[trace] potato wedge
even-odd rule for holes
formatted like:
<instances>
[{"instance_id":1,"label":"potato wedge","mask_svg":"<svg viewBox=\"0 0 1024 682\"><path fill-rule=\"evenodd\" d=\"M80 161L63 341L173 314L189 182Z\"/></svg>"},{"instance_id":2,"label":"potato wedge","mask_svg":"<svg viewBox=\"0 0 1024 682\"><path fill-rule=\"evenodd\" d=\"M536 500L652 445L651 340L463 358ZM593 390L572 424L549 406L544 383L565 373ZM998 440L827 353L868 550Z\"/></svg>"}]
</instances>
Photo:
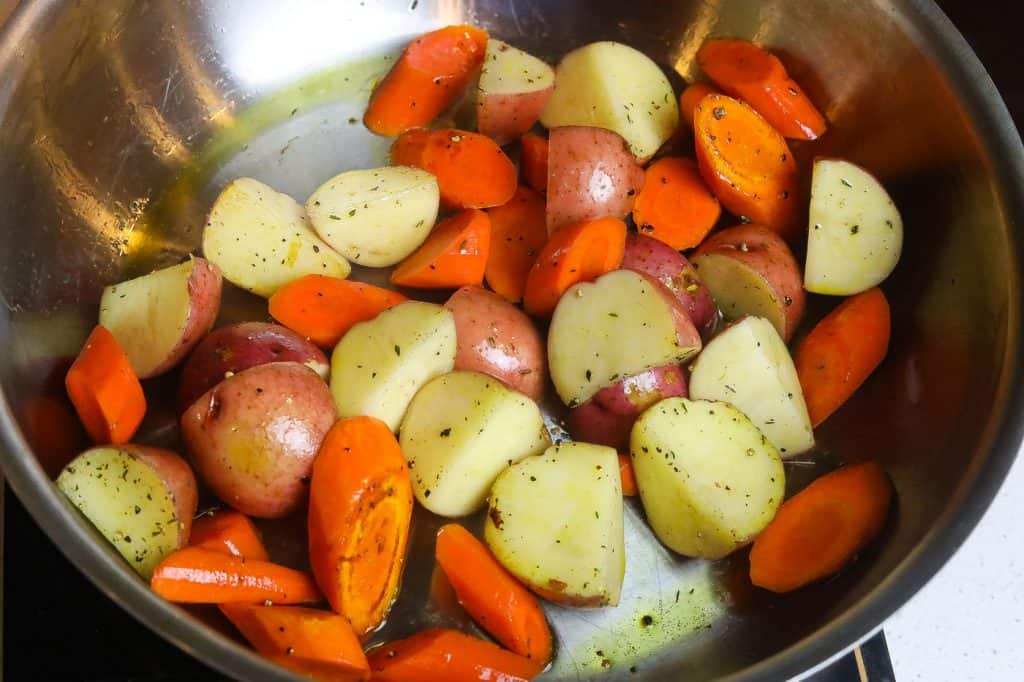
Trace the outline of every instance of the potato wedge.
<instances>
[{"instance_id":1,"label":"potato wedge","mask_svg":"<svg viewBox=\"0 0 1024 682\"><path fill-rule=\"evenodd\" d=\"M561 298L552 317L548 337L548 353L551 377L558 394L567 405L575 407L585 402L602 388L624 378L654 367L684 362L701 350L701 340L684 309L672 293L655 280L629 270L617 270L604 275L592 283L580 283L569 289Z\"/></svg>"},{"instance_id":2,"label":"potato wedge","mask_svg":"<svg viewBox=\"0 0 1024 682\"><path fill-rule=\"evenodd\" d=\"M814 162L809 219L808 245L803 287L814 293L833 295L852 295L866 290L883 282L895 268L900 258L903 240L903 226L900 213L881 183L869 172L850 162L837 159L819 159Z\"/></svg>"},{"instance_id":3,"label":"potato wedge","mask_svg":"<svg viewBox=\"0 0 1024 682\"><path fill-rule=\"evenodd\" d=\"M565 55L557 67L554 91L541 116L541 123L548 128L573 125L602 127L619 133L629 144L634 156L644 163L674 134L678 124L679 112L675 94L667 78L659 66L640 51L617 42L606 41L588 44Z\"/></svg>"},{"instance_id":4,"label":"potato wedge","mask_svg":"<svg viewBox=\"0 0 1024 682\"><path fill-rule=\"evenodd\" d=\"M388 309L373 319L354 325L338 344L332 354L330 386L340 417L371 416L384 421L393 431L397 431L407 407L419 389L432 378L453 371L456 353L456 329L453 314L440 305L410 301Z\"/></svg>"},{"instance_id":5,"label":"potato wedge","mask_svg":"<svg viewBox=\"0 0 1024 682\"><path fill-rule=\"evenodd\" d=\"M252 178L239 178L228 184L217 198L209 214L203 236L203 254L218 267L229 282L268 299L282 286L305 275L318 274L346 278L351 270L350 264L320 239L308 224L303 208L293 199Z\"/></svg>"},{"instance_id":6,"label":"potato wedge","mask_svg":"<svg viewBox=\"0 0 1024 682\"><path fill-rule=\"evenodd\" d=\"M437 219L440 197L437 179L427 171L407 166L346 171L325 182L308 199L305 209L310 222L320 238L351 262L370 267L386 267L398 263L418 248L426 238Z\"/></svg>"},{"instance_id":7,"label":"potato wedge","mask_svg":"<svg viewBox=\"0 0 1024 682\"><path fill-rule=\"evenodd\" d=\"M531 398L509 389L496 378L478 372L457 371L434 378L420 389L410 404L401 425L400 445L409 463L414 493L421 504L433 513L449 517L465 516L481 509L496 477L507 467L528 456L542 453L551 443L539 408Z\"/></svg>"},{"instance_id":8,"label":"potato wedge","mask_svg":"<svg viewBox=\"0 0 1024 682\"><path fill-rule=\"evenodd\" d=\"M197 485L192 471L181 457L172 452L155 448L128 444L121 446L107 446L95 447L80 454L63 469L56 482L59 489L116 549L142 577L148 579L158 564L169 554L187 544L192 521L197 509Z\"/></svg>"},{"instance_id":9,"label":"potato wedge","mask_svg":"<svg viewBox=\"0 0 1024 682\"><path fill-rule=\"evenodd\" d=\"M814 434L795 366L786 346L771 323L763 318L748 317L730 326L709 342L691 367L690 398L728 402L741 409L779 451L784 458L802 453L814 446Z\"/></svg>"},{"instance_id":10,"label":"potato wedge","mask_svg":"<svg viewBox=\"0 0 1024 682\"><path fill-rule=\"evenodd\" d=\"M646 411L633 426L630 447L638 489L650 524L658 538L672 550L688 556L718 559L749 543L773 518L785 494L785 475L781 458L775 448L743 413L728 403L669 398Z\"/></svg>"},{"instance_id":11,"label":"potato wedge","mask_svg":"<svg viewBox=\"0 0 1024 682\"><path fill-rule=\"evenodd\" d=\"M488 40L486 54L480 76L476 102L477 128L479 132L492 138L500 144L507 144L529 130L537 122L549 99L554 87L554 70L545 62L502 41L493 39Z\"/></svg>"},{"instance_id":12,"label":"potato wedge","mask_svg":"<svg viewBox=\"0 0 1024 682\"><path fill-rule=\"evenodd\" d=\"M548 448L542 455L527 458L505 470L496 480L489 499L489 510L484 529L485 540L497 559L513 574L539 595L554 602L577 606L613 606L618 604L625 568L623 506L617 454L612 448L582 443L566 443Z\"/></svg>"}]
</instances>

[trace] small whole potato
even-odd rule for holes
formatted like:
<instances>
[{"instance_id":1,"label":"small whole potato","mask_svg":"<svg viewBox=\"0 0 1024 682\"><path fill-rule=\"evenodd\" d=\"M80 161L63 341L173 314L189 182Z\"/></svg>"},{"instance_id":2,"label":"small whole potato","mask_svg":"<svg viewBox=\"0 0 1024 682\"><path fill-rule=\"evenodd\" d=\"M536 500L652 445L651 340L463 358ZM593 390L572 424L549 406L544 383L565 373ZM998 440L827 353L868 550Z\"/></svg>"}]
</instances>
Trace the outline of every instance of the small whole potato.
<instances>
[{"instance_id":1,"label":"small whole potato","mask_svg":"<svg viewBox=\"0 0 1024 682\"><path fill-rule=\"evenodd\" d=\"M336 420L336 409L329 388L313 370L294 361L258 365L227 378L198 398L185 412L181 419L182 436L202 478L222 501L247 515L264 518L283 517L301 506L306 496L313 461L326 434Z\"/></svg>"},{"instance_id":2,"label":"small whole potato","mask_svg":"<svg viewBox=\"0 0 1024 682\"><path fill-rule=\"evenodd\" d=\"M444 305L452 312L455 321L457 346L455 364L455 369L481 372L495 377L511 388L537 400L543 399L546 383L546 358L544 342L532 321L524 312L495 293L476 286L466 286L454 293Z\"/></svg>"}]
</instances>

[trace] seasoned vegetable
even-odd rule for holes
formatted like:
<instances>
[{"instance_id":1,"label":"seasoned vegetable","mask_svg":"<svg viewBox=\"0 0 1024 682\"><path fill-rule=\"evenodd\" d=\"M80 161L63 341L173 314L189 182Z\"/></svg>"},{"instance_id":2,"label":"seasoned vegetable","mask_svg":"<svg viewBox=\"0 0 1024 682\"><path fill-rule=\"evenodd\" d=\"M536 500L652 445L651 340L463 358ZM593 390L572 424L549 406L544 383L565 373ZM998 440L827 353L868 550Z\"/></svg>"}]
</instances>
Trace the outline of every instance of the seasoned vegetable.
<instances>
[{"instance_id":1,"label":"seasoned vegetable","mask_svg":"<svg viewBox=\"0 0 1024 682\"><path fill-rule=\"evenodd\" d=\"M521 146L520 167L521 165L522 182L535 191L543 195L547 193L549 147L547 139L535 133L526 133L520 140Z\"/></svg>"},{"instance_id":2,"label":"seasoned vegetable","mask_svg":"<svg viewBox=\"0 0 1024 682\"><path fill-rule=\"evenodd\" d=\"M500 144L507 144L529 130L537 122L554 89L554 70L545 62L502 41L492 39L488 41L485 60L481 72L476 102L477 125L479 132L492 138Z\"/></svg>"},{"instance_id":3,"label":"seasoned vegetable","mask_svg":"<svg viewBox=\"0 0 1024 682\"><path fill-rule=\"evenodd\" d=\"M392 271L390 281L397 286L428 288L456 288L461 286L482 284L489 255L491 239L491 223L487 214L480 210L468 209L449 217L437 225L424 244Z\"/></svg>"},{"instance_id":4,"label":"seasoned vegetable","mask_svg":"<svg viewBox=\"0 0 1024 682\"><path fill-rule=\"evenodd\" d=\"M476 682L491 680L498 682L528 682L542 670L535 661L504 650L493 644L458 631L433 628L418 633L408 638L381 646L371 651L369 661L373 680L383 682Z\"/></svg>"},{"instance_id":5,"label":"seasoned vegetable","mask_svg":"<svg viewBox=\"0 0 1024 682\"><path fill-rule=\"evenodd\" d=\"M714 94L722 94L716 88L704 83L693 83L684 89L679 98L680 115L687 128L692 132L693 131L696 108L700 101L706 96Z\"/></svg>"},{"instance_id":6,"label":"seasoned vegetable","mask_svg":"<svg viewBox=\"0 0 1024 682\"><path fill-rule=\"evenodd\" d=\"M646 171L643 186L636 198L632 213L633 218L640 232L665 243L677 251L692 248L700 244L717 222L721 212L719 201L711 192L702 179L695 163L689 159L678 157L663 157L651 164Z\"/></svg>"},{"instance_id":7,"label":"seasoned vegetable","mask_svg":"<svg viewBox=\"0 0 1024 682\"><path fill-rule=\"evenodd\" d=\"M528 275L537 255L548 240L544 198L529 188L521 185L508 203L488 210L491 223L491 240L485 275L488 286L511 303L518 303L522 298Z\"/></svg>"},{"instance_id":8,"label":"seasoned vegetable","mask_svg":"<svg viewBox=\"0 0 1024 682\"><path fill-rule=\"evenodd\" d=\"M144 416L147 406L143 390L127 356L111 333L101 325L93 329L65 378L66 390L82 424L91 439L97 443L121 444L131 440Z\"/></svg>"},{"instance_id":9,"label":"seasoned vegetable","mask_svg":"<svg viewBox=\"0 0 1024 682\"><path fill-rule=\"evenodd\" d=\"M200 548L224 552L240 557L262 561L268 561L269 557L257 530L251 520L243 514L232 510L217 510L197 518L193 524L189 544Z\"/></svg>"}]
</instances>

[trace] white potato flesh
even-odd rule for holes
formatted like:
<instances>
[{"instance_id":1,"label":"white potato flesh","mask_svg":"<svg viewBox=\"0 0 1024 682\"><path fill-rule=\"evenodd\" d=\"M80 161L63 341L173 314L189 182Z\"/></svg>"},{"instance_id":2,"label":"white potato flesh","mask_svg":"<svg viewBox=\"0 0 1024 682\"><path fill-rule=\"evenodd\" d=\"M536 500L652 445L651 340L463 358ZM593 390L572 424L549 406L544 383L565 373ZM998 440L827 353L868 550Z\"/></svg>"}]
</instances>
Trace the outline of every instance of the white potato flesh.
<instances>
[{"instance_id":1,"label":"white potato flesh","mask_svg":"<svg viewBox=\"0 0 1024 682\"><path fill-rule=\"evenodd\" d=\"M614 449L585 443L564 443L547 449L544 454L527 458L505 470L497 479L491 492L484 534L488 546L502 565L541 596L556 602L577 606L613 606L618 603L625 569L623 507L617 455Z\"/></svg>"},{"instance_id":2,"label":"white potato flesh","mask_svg":"<svg viewBox=\"0 0 1024 682\"><path fill-rule=\"evenodd\" d=\"M178 517L173 494L150 466L127 451L114 447L98 447L83 452L64 468L55 483L63 493L117 550L142 577L148 579L158 564L180 546L182 523Z\"/></svg>"},{"instance_id":3,"label":"white potato flesh","mask_svg":"<svg viewBox=\"0 0 1024 682\"><path fill-rule=\"evenodd\" d=\"M348 262L320 239L308 224L303 207L293 199L252 178L240 178L230 183L219 195L209 214L203 237L203 252L206 257L221 269L224 278L239 287L268 298L284 285L311 273L342 278L347 277L351 268Z\"/></svg>"},{"instance_id":4,"label":"white potato flesh","mask_svg":"<svg viewBox=\"0 0 1024 682\"><path fill-rule=\"evenodd\" d=\"M888 193L872 174L851 162L834 159L819 159L814 162L809 217L808 245L803 283L807 290L815 293L833 295L852 295L874 287L886 279L896 266L902 253L903 225L900 213Z\"/></svg>"},{"instance_id":5,"label":"white potato flesh","mask_svg":"<svg viewBox=\"0 0 1024 682\"><path fill-rule=\"evenodd\" d=\"M574 285L561 298L552 316L548 338L548 353L551 377L558 394L567 405L575 406L583 403L599 390L623 378L654 367L684 362L699 351L699 347L680 346L671 303L645 278L633 271L617 270L604 275L593 282Z\"/></svg>"},{"instance_id":6,"label":"white potato flesh","mask_svg":"<svg viewBox=\"0 0 1024 682\"><path fill-rule=\"evenodd\" d=\"M421 245L434 225L439 210L439 187L436 178L430 173L413 167L387 167L378 169L348 171L331 178L314 192L306 203L306 215L320 237L349 261L370 267L387 267L400 262Z\"/></svg>"},{"instance_id":7,"label":"white potato flesh","mask_svg":"<svg viewBox=\"0 0 1024 682\"><path fill-rule=\"evenodd\" d=\"M332 355L330 388L340 417L371 416L381 420L396 432L413 396L432 378L453 370L456 352L456 327L452 313L440 305L414 301L408 301L385 311L371 320L357 324L348 331L335 348Z\"/></svg>"},{"instance_id":8,"label":"white potato flesh","mask_svg":"<svg viewBox=\"0 0 1024 682\"><path fill-rule=\"evenodd\" d=\"M401 425L400 442L402 450L408 460L414 493L421 504L433 513L449 517L465 516L482 509L495 479L504 469L528 456L540 454L551 444L539 407L531 398L505 387L498 379L478 372L457 371L432 379L415 396L409 406Z\"/></svg>"},{"instance_id":9,"label":"white potato flesh","mask_svg":"<svg viewBox=\"0 0 1024 682\"><path fill-rule=\"evenodd\" d=\"M749 543L773 518L785 494L785 475L781 458L770 442L740 410L728 403L670 398L645 411L633 427L630 447L638 489L650 524L658 538L669 548L684 555L712 559L720 558Z\"/></svg>"},{"instance_id":10,"label":"white potato flesh","mask_svg":"<svg viewBox=\"0 0 1024 682\"><path fill-rule=\"evenodd\" d=\"M805 452L814 446L814 435L798 376L788 349L772 323L760 317L747 317L727 328L708 343L692 366L689 389L691 398L727 402L739 408L786 458Z\"/></svg>"},{"instance_id":11,"label":"white potato flesh","mask_svg":"<svg viewBox=\"0 0 1024 682\"><path fill-rule=\"evenodd\" d=\"M479 81L479 90L491 94L517 94L544 90L551 87L555 80L555 73L551 66L542 60L499 40L493 39L488 40L486 54Z\"/></svg>"},{"instance_id":12,"label":"white potato flesh","mask_svg":"<svg viewBox=\"0 0 1024 682\"><path fill-rule=\"evenodd\" d=\"M568 53L557 66L554 91L541 117L542 124L548 128L573 125L602 127L615 131L627 141L635 157L643 162L648 159L675 133L679 118L677 101L670 83L660 67L642 52L621 43L607 41L589 44Z\"/></svg>"},{"instance_id":13,"label":"white potato flesh","mask_svg":"<svg viewBox=\"0 0 1024 682\"><path fill-rule=\"evenodd\" d=\"M785 307L778 299L769 281L759 272L747 263L724 254L714 253L704 253L693 258L693 263L701 280L712 294L713 300L727 320L736 320L748 314L768 319L780 332L786 328Z\"/></svg>"}]
</instances>

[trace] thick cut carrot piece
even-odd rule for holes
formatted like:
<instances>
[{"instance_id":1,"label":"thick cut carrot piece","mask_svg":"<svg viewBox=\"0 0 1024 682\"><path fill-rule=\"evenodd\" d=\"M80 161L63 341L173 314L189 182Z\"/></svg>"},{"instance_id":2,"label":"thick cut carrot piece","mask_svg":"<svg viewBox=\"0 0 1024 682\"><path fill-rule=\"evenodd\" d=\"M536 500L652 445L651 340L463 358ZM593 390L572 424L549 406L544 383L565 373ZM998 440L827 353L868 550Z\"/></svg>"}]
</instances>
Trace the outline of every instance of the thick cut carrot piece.
<instances>
[{"instance_id":1,"label":"thick cut carrot piece","mask_svg":"<svg viewBox=\"0 0 1024 682\"><path fill-rule=\"evenodd\" d=\"M252 521L245 515L237 511L224 509L200 516L193 523L189 541L190 546L226 553L251 560L269 561L269 556Z\"/></svg>"},{"instance_id":2,"label":"thick cut carrot piece","mask_svg":"<svg viewBox=\"0 0 1024 682\"><path fill-rule=\"evenodd\" d=\"M308 523L310 560L314 576L334 610L348 619L358 636L363 636L380 625L397 596L406 555L413 504L413 496L407 464L393 433L383 422L368 416L339 420L325 438L315 461L311 481Z\"/></svg>"},{"instance_id":3,"label":"thick cut carrot piece","mask_svg":"<svg viewBox=\"0 0 1024 682\"><path fill-rule=\"evenodd\" d=\"M547 188L548 166L548 140L540 135L533 133L527 133L521 137L521 156L520 160L522 180L531 188L542 195L546 194Z\"/></svg>"},{"instance_id":4,"label":"thick cut carrot piece","mask_svg":"<svg viewBox=\"0 0 1024 682\"><path fill-rule=\"evenodd\" d=\"M696 107L703 98L709 95L716 94L721 94L719 90L705 83L694 83L686 87L681 94L679 100L680 114L686 125L692 130L694 123L694 118Z\"/></svg>"},{"instance_id":5,"label":"thick cut carrot piece","mask_svg":"<svg viewBox=\"0 0 1024 682\"><path fill-rule=\"evenodd\" d=\"M491 223L491 240L485 275L488 285L498 294L514 304L522 299L527 277L537 255L548 239L546 223L545 203L543 197L527 187L520 186L511 200L505 205L487 210Z\"/></svg>"},{"instance_id":6,"label":"thick cut carrot piece","mask_svg":"<svg viewBox=\"0 0 1024 682\"><path fill-rule=\"evenodd\" d=\"M795 354L795 364L812 424L816 426L823 422L856 391L884 359L888 349L891 326L889 305L882 291L876 287L848 298L818 323L801 344Z\"/></svg>"},{"instance_id":7,"label":"thick cut carrot piece","mask_svg":"<svg viewBox=\"0 0 1024 682\"><path fill-rule=\"evenodd\" d=\"M697 53L698 63L706 75L728 94L748 103L785 137L794 139L813 140L821 136L827 127L824 117L797 84L789 76L783 64L776 56L747 40L723 38L706 40Z\"/></svg>"},{"instance_id":8,"label":"thick cut carrot piece","mask_svg":"<svg viewBox=\"0 0 1024 682\"><path fill-rule=\"evenodd\" d=\"M487 213L479 210L469 209L449 217L435 227L423 245L396 267L390 277L391 283L400 286L424 288L457 288L467 285L481 285L488 261L491 243L491 221Z\"/></svg>"},{"instance_id":9,"label":"thick cut carrot piece","mask_svg":"<svg viewBox=\"0 0 1024 682\"><path fill-rule=\"evenodd\" d=\"M320 601L322 597L313 579L309 574L266 561L253 560L199 547L187 547L171 554L154 570L150 587L158 594L171 602L213 604L270 602L288 604Z\"/></svg>"},{"instance_id":10,"label":"thick cut carrot piece","mask_svg":"<svg viewBox=\"0 0 1024 682\"><path fill-rule=\"evenodd\" d=\"M281 324L306 337L321 347L332 348L351 327L360 322L371 319L385 310L408 300L401 294L365 283L319 275L308 275L283 286L269 300L269 313Z\"/></svg>"},{"instance_id":11,"label":"thick cut carrot piece","mask_svg":"<svg viewBox=\"0 0 1024 682\"><path fill-rule=\"evenodd\" d=\"M395 136L409 129L427 125L460 97L482 65L485 55L488 36L486 31L467 25L445 27L421 36L410 43L388 73L375 88L364 116L364 123L368 129L380 135Z\"/></svg>"},{"instance_id":12,"label":"thick cut carrot piece","mask_svg":"<svg viewBox=\"0 0 1024 682\"><path fill-rule=\"evenodd\" d=\"M523 301L525 310L532 315L543 317L551 314L563 293L573 285L579 282L592 280L619 267L625 251L626 226L621 220L609 217L579 223L559 229L543 247L528 275Z\"/></svg>"},{"instance_id":13,"label":"thick cut carrot piece","mask_svg":"<svg viewBox=\"0 0 1024 682\"><path fill-rule=\"evenodd\" d=\"M123 444L129 441L135 433L146 412L146 402L142 387L125 354L112 334L105 328L98 325L93 329L84 346L65 377L66 390L90 438L97 443Z\"/></svg>"},{"instance_id":14,"label":"thick cut carrot piece","mask_svg":"<svg viewBox=\"0 0 1024 682\"><path fill-rule=\"evenodd\" d=\"M487 208L502 205L511 199L517 185L515 165L494 141L480 134L452 129L425 130L419 129L405 132L391 145L392 164L418 167L437 176L442 205L450 209Z\"/></svg>"},{"instance_id":15,"label":"thick cut carrot piece","mask_svg":"<svg viewBox=\"0 0 1024 682\"><path fill-rule=\"evenodd\" d=\"M635 475L630 456L627 454L619 454L619 469L623 496L636 496L638 492Z\"/></svg>"},{"instance_id":16,"label":"thick cut carrot piece","mask_svg":"<svg viewBox=\"0 0 1024 682\"><path fill-rule=\"evenodd\" d=\"M370 652L369 661L373 680L383 682L482 682L524 682L536 676L543 669L536 662L503 649L493 644L458 631L433 628L404 639L384 645Z\"/></svg>"},{"instance_id":17,"label":"thick cut carrot piece","mask_svg":"<svg viewBox=\"0 0 1024 682\"><path fill-rule=\"evenodd\" d=\"M645 183L636 198L632 214L639 231L667 244L677 251L692 248L700 244L716 223L721 213L721 206L702 179L696 164L689 159L677 157L664 157L650 165L645 172Z\"/></svg>"},{"instance_id":18,"label":"thick cut carrot piece","mask_svg":"<svg viewBox=\"0 0 1024 682\"><path fill-rule=\"evenodd\" d=\"M347 619L337 614L305 607L246 604L224 604L219 608L249 642L258 653L288 668L304 673L312 673L316 680L369 680L369 665L360 643Z\"/></svg>"},{"instance_id":19,"label":"thick cut carrot piece","mask_svg":"<svg viewBox=\"0 0 1024 682\"><path fill-rule=\"evenodd\" d=\"M442 527L437 534L435 556L454 590L457 598L473 619L504 646L516 653L531 659L541 667L546 665L552 654L551 632L538 599L504 568L484 545L460 524L449 524Z\"/></svg>"},{"instance_id":20,"label":"thick cut carrot piece","mask_svg":"<svg viewBox=\"0 0 1024 682\"><path fill-rule=\"evenodd\" d=\"M869 462L847 466L819 478L799 493L783 503L772 522L755 540L750 555L750 577L754 584L775 592L789 592L836 573L864 547L881 532L887 518L892 496L892 486L884 471L876 462Z\"/></svg>"},{"instance_id":21,"label":"thick cut carrot piece","mask_svg":"<svg viewBox=\"0 0 1024 682\"><path fill-rule=\"evenodd\" d=\"M50 395L40 395L29 398L24 405L22 424L27 439L41 466L51 478L56 478L67 464L84 449L85 433L80 421L73 408L64 396Z\"/></svg>"},{"instance_id":22,"label":"thick cut carrot piece","mask_svg":"<svg viewBox=\"0 0 1024 682\"><path fill-rule=\"evenodd\" d=\"M702 99L697 106L694 125L697 156L701 175L725 208L736 215L765 226L787 238L795 237L799 207L797 166L784 138L747 104L723 95L711 95Z\"/></svg>"}]
</instances>

